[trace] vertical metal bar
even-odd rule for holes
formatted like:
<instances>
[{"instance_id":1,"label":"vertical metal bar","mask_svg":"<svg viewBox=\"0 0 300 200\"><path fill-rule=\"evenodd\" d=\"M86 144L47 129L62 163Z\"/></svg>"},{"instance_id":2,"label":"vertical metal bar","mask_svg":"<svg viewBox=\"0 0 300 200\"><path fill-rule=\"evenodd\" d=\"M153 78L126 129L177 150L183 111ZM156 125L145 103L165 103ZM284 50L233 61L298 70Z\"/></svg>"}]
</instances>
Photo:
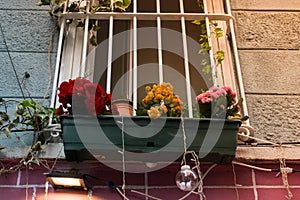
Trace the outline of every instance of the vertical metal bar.
<instances>
[{"instance_id":1,"label":"vertical metal bar","mask_svg":"<svg viewBox=\"0 0 300 200\"><path fill-rule=\"evenodd\" d=\"M62 52L62 48L63 38L66 21L64 17L63 16L60 20L60 30L58 43L58 47L57 52L55 69L53 81L53 86L51 99L50 106L52 108L56 107L56 100L58 83L60 67L61 56ZM66 12L68 1L66 1L65 4L64 8L64 12Z\"/></svg>"},{"instance_id":2,"label":"vertical metal bar","mask_svg":"<svg viewBox=\"0 0 300 200\"><path fill-rule=\"evenodd\" d=\"M159 82L162 83L163 81L163 69L162 52L162 42L161 25L161 19L158 15L157 17L157 30L158 46L158 57L159 73ZM156 0L157 14L160 14L160 0Z\"/></svg>"},{"instance_id":3,"label":"vertical metal bar","mask_svg":"<svg viewBox=\"0 0 300 200\"><path fill-rule=\"evenodd\" d=\"M183 45L184 59L185 73L186 87L187 97L188 109L189 117L192 118L193 116L192 108L191 89L190 75L189 68L188 52L187 41L186 30L185 19L182 15L181 20L182 37ZM184 9L183 0L180 0L180 10L181 14L184 14Z\"/></svg>"},{"instance_id":4,"label":"vertical metal bar","mask_svg":"<svg viewBox=\"0 0 300 200\"><path fill-rule=\"evenodd\" d=\"M235 33L234 28L233 20L231 17L229 20L230 29L232 37L232 42L234 58L236 67L236 71L238 80L238 82L240 93L241 98L243 98L243 105L242 103L243 114L248 116L248 111L244 87L241 70L240 63L238 55L238 51L237 46ZM229 0L226 0L226 5L228 14L232 16L230 4ZM249 120L246 121L247 125L250 125Z\"/></svg>"},{"instance_id":5,"label":"vertical metal bar","mask_svg":"<svg viewBox=\"0 0 300 200\"><path fill-rule=\"evenodd\" d=\"M133 41L133 34L132 32L133 28L133 24L131 20L130 23L130 27L129 34L130 39L129 42L130 40L129 47L130 45L129 54L129 72L131 72L127 74L129 74L128 86L129 85L128 95L130 95L126 97L128 98L131 98L133 93L133 72L132 74L133 70L133 54L132 56L133 49L133 45L131 41Z\"/></svg>"},{"instance_id":6,"label":"vertical metal bar","mask_svg":"<svg viewBox=\"0 0 300 200\"><path fill-rule=\"evenodd\" d=\"M137 107L137 18L135 15L133 18L133 105L134 111L133 115L136 115L135 109L136 111ZM137 12L137 0L134 0L133 9L133 13L136 14Z\"/></svg>"},{"instance_id":7,"label":"vertical metal bar","mask_svg":"<svg viewBox=\"0 0 300 200\"><path fill-rule=\"evenodd\" d=\"M82 55L80 71L80 76L83 77L85 76L86 66L87 50L88 43L89 31L88 29L89 25L89 16L90 15L86 15L85 24L84 33L83 46L82 51ZM88 1L87 0L86 10L87 14L89 13L90 2Z\"/></svg>"},{"instance_id":8,"label":"vertical metal bar","mask_svg":"<svg viewBox=\"0 0 300 200\"><path fill-rule=\"evenodd\" d=\"M113 16L110 16L109 21L109 30L108 47L108 55L107 72L107 80L106 91L107 93L111 93L111 78L112 72L112 54L113 48L112 50L113 44Z\"/></svg>"},{"instance_id":9,"label":"vertical metal bar","mask_svg":"<svg viewBox=\"0 0 300 200\"><path fill-rule=\"evenodd\" d=\"M107 76L106 91L107 93L111 93L111 89L112 71L112 62L113 40L113 16L110 16L109 21L109 29L108 46L108 55L107 72ZM113 1L111 1L111 6L110 4L111 9L112 13L114 9L113 2Z\"/></svg>"},{"instance_id":10,"label":"vertical metal bar","mask_svg":"<svg viewBox=\"0 0 300 200\"><path fill-rule=\"evenodd\" d=\"M214 57L212 48L210 51L209 49L209 54L211 66L212 76L213 83L214 85L218 85L217 76L217 71L215 65ZM212 47L211 34L210 28L210 24L209 17L205 17L206 28L207 32L209 46ZM205 14L208 14L207 0L203 0L204 10Z\"/></svg>"}]
</instances>

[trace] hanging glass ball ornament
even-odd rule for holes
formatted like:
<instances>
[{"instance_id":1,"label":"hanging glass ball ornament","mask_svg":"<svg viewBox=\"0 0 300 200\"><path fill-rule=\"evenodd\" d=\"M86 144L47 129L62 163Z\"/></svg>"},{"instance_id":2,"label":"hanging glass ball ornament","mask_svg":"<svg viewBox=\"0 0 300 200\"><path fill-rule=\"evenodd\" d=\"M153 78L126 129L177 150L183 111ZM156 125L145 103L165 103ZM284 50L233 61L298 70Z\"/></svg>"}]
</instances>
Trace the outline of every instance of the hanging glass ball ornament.
<instances>
[{"instance_id":1,"label":"hanging glass ball ornament","mask_svg":"<svg viewBox=\"0 0 300 200\"><path fill-rule=\"evenodd\" d=\"M196 186L198 181L198 177L195 171L191 169L189 165L184 165L180 168L182 169L176 174L176 183L178 188L184 191L189 191L193 190Z\"/></svg>"}]
</instances>

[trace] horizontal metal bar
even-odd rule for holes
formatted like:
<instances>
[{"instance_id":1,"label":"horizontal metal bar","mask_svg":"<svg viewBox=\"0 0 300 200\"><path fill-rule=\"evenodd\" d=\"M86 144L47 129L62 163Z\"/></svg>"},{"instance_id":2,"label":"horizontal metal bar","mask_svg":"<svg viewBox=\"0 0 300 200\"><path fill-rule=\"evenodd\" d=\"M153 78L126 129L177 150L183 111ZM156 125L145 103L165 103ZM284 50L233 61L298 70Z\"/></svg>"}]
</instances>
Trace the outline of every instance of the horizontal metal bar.
<instances>
[{"instance_id":1,"label":"horizontal metal bar","mask_svg":"<svg viewBox=\"0 0 300 200\"><path fill-rule=\"evenodd\" d=\"M202 13L135 13L131 13L109 12L105 12L87 13L79 12L73 13L69 12L69 13L60 14L59 16L63 16L66 19L81 19L86 18L87 14L91 19L109 19L111 15L115 18L113 19L132 20L134 16L135 17L139 20L156 20L158 16L159 17L163 20L176 20L180 21L181 17L183 17L187 20L204 20L208 17L211 20L215 20L228 21L233 18L233 16L228 14L216 14L206 13L208 14Z\"/></svg>"}]
</instances>

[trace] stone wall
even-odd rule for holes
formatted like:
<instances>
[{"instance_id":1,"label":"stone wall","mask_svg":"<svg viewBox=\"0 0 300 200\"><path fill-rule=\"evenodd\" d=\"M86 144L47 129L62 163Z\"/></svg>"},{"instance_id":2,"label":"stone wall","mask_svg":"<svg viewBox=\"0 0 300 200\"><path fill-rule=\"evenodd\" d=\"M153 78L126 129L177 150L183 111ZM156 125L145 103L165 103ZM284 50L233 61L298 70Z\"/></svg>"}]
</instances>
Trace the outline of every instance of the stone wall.
<instances>
[{"instance_id":1,"label":"stone wall","mask_svg":"<svg viewBox=\"0 0 300 200\"><path fill-rule=\"evenodd\" d=\"M299 48L300 44L299 36L300 26L300 0L275 0L271 1L267 0L231 0L232 10L235 20L238 47L249 112L251 125L256 129L255 136L277 142L300 142L299 136L300 134L299 120L300 112L299 106L300 94L300 78L299 74L300 70L300 52Z\"/></svg>"}]
</instances>

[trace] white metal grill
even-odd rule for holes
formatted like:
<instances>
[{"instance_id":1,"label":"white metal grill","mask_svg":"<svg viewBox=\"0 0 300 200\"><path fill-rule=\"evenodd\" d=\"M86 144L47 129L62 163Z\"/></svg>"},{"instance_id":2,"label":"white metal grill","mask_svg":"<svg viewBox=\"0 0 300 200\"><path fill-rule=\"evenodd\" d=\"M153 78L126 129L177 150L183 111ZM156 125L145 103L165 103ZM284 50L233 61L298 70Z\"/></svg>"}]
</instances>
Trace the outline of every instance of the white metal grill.
<instances>
[{"instance_id":1,"label":"white metal grill","mask_svg":"<svg viewBox=\"0 0 300 200\"><path fill-rule=\"evenodd\" d=\"M179 12L162 12L161 7L165 0L156 0L155 3L156 10L152 12L144 12L138 10L138 5L143 0L132 0L132 10L128 12L102 12L90 13L90 6L96 2L86 2L86 12L80 12L72 13L66 11L70 2L66 0L64 10L59 17L60 31L56 64L51 103L52 108L56 106L57 87L62 81L81 76L81 77L88 76L90 80L94 71L94 64L93 47L89 45L89 33L88 28L89 24L89 20L108 20L108 48L102 51L107 51L106 90L109 94L112 89L112 72L114 31L114 24L116 20L125 20L130 21L131 33L129 69L133 70L128 79L129 83L128 93L132 94L133 106L137 109L138 95L137 89L138 85L138 22L147 20L150 21L156 21L157 39L157 50L158 78L159 82L164 82L164 77L163 54L162 22L167 21L176 21L180 24L181 30L184 66L186 98L188 107L188 116L193 117L192 111L193 101L191 91L191 85L189 59L189 47L187 41L187 36L186 21L191 20L202 20L206 22L207 34L209 37L209 43L212 48L209 52L209 58L212 69L212 74L218 73L218 77L212 76L214 85L228 85L235 89L240 91L240 96L244 99L243 110L243 114L248 115L239 62L235 38L233 20L231 13L229 0L203 0L204 12L200 13L194 12L186 12L184 5L184 1L195 2L197 0L179 0ZM220 41L212 38L209 24L211 20L216 20L227 35ZM221 49L224 50L226 56L222 65L217 70L215 66L214 56L215 52ZM85 28L76 27L76 25L66 23L71 19L85 19ZM231 34L232 50L230 47L228 37L226 36ZM89 54L89 59L86 58Z\"/></svg>"}]
</instances>

